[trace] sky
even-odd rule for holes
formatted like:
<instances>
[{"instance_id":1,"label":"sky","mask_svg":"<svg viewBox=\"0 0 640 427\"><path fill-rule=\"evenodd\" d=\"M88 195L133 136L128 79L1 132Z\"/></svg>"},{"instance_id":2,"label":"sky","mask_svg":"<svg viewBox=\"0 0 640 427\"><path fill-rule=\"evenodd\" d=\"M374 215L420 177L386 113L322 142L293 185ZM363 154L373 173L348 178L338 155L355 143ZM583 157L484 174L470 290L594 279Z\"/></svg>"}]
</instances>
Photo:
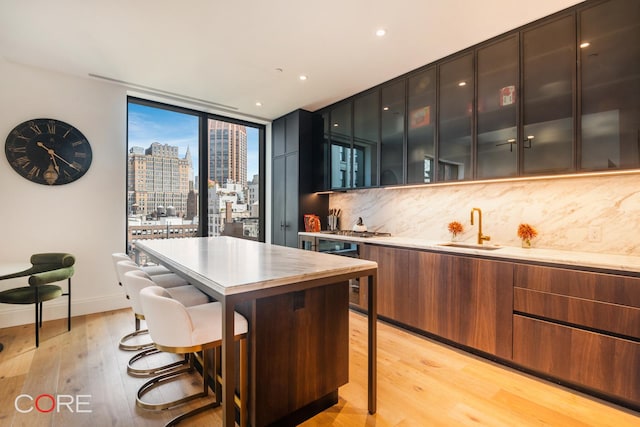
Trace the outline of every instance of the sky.
<instances>
[{"instance_id":1,"label":"sky","mask_svg":"<svg viewBox=\"0 0 640 427\"><path fill-rule=\"evenodd\" d=\"M128 103L128 144L129 148L136 146L147 148L154 142L179 147L179 156L183 158L189 146L193 161L194 175L198 177L198 117L190 115L133 103ZM254 174L258 174L259 166L258 143L258 132L256 128L247 127L247 137L248 141L247 154L248 162L247 167L248 181L252 180Z\"/></svg>"}]
</instances>

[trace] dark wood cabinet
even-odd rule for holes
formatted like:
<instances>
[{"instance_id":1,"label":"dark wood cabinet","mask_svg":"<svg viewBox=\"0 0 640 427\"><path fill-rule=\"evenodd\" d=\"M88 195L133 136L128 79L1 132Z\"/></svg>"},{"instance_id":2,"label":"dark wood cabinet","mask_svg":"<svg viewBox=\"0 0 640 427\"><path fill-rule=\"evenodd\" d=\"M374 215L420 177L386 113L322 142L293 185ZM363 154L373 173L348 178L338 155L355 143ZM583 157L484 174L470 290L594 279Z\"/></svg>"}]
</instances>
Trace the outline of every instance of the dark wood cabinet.
<instances>
[{"instance_id":1,"label":"dark wood cabinet","mask_svg":"<svg viewBox=\"0 0 640 427\"><path fill-rule=\"evenodd\" d=\"M372 245L362 245L361 258L378 262L377 302L378 314L387 318L401 322L410 326L418 326L409 320L418 307L414 306L418 301L416 289L417 284L415 280L411 280L412 276L409 271L411 265L410 258L411 250Z\"/></svg>"},{"instance_id":2,"label":"dark wood cabinet","mask_svg":"<svg viewBox=\"0 0 640 427\"><path fill-rule=\"evenodd\" d=\"M422 262L427 265L434 264L436 268L434 272L423 271L423 282L431 277L432 282L430 287L433 315L429 316L425 329L450 340L505 359L511 359L512 337L511 319L512 314L513 268L511 263L450 255L438 255L437 263L431 263L428 259ZM425 253L426 258L433 255Z\"/></svg>"},{"instance_id":3,"label":"dark wood cabinet","mask_svg":"<svg viewBox=\"0 0 640 427\"><path fill-rule=\"evenodd\" d=\"M507 359L511 358L513 267L510 263L429 252L372 245L364 245L361 257L378 262L378 314L411 327L434 334L463 345Z\"/></svg>"},{"instance_id":4,"label":"dark wood cabinet","mask_svg":"<svg viewBox=\"0 0 640 427\"><path fill-rule=\"evenodd\" d=\"M381 317L411 328L516 364L542 375L640 409L640 284L640 277L604 272L591 272L575 268L553 267L446 253L368 244L362 244L360 257L378 262L378 313ZM359 292L366 297L366 284ZM366 305L359 304L359 309L366 309Z\"/></svg>"},{"instance_id":5,"label":"dark wood cabinet","mask_svg":"<svg viewBox=\"0 0 640 427\"><path fill-rule=\"evenodd\" d=\"M313 114L303 110L297 110L273 122L272 127L273 150L272 163L272 243L296 248L298 244L298 232L304 230L304 214L318 214L322 220L328 212L328 196L312 194L318 189L314 187L318 181L313 167L314 159L322 155L321 146L315 138L315 131L322 131L314 126Z\"/></svg>"},{"instance_id":6,"label":"dark wood cabinet","mask_svg":"<svg viewBox=\"0 0 640 427\"><path fill-rule=\"evenodd\" d=\"M636 406L640 405L640 313L640 278L559 268L516 264L514 272L514 362L539 372L579 386L623 400Z\"/></svg>"},{"instance_id":7,"label":"dark wood cabinet","mask_svg":"<svg viewBox=\"0 0 640 427\"><path fill-rule=\"evenodd\" d=\"M563 381L620 399L636 407L640 404L640 343L586 330L537 319L514 315L514 362L543 374L552 376Z\"/></svg>"},{"instance_id":8,"label":"dark wood cabinet","mask_svg":"<svg viewBox=\"0 0 640 427\"><path fill-rule=\"evenodd\" d=\"M570 325L640 340L640 278L630 277L612 274L578 271L568 269L538 266L516 265L514 275L514 312L537 317Z\"/></svg>"}]
</instances>

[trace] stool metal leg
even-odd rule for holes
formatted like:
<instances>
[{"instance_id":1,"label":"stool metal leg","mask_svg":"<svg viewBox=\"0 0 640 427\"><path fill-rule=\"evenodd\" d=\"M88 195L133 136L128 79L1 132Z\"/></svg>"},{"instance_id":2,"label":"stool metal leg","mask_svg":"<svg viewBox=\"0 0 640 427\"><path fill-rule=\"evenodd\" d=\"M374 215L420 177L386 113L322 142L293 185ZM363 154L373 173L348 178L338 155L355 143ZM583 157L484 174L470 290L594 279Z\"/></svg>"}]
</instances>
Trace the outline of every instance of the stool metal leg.
<instances>
[{"instance_id":1,"label":"stool metal leg","mask_svg":"<svg viewBox=\"0 0 640 427\"><path fill-rule=\"evenodd\" d=\"M133 365L138 361L148 356L154 355L163 352L154 347L153 347L136 354L129 360L127 367L127 372L130 376L137 377L145 377L154 376L170 372L186 365L189 363L189 358L188 354L185 354L184 359L157 367L145 369L135 368Z\"/></svg>"}]
</instances>

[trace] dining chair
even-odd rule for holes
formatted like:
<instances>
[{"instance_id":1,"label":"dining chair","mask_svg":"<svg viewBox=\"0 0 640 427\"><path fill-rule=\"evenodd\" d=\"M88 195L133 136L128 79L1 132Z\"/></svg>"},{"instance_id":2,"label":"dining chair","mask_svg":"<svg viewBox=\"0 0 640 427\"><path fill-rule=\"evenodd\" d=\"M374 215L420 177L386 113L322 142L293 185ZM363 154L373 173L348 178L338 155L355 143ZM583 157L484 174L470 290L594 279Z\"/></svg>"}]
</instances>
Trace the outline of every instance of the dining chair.
<instances>
[{"instance_id":1,"label":"dining chair","mask_svg":"<svg viewBox=\"0 0 640 427\"><path fill-rule=\"evenodd\" d=\"M39 347L39 330L42 326L43 318L43 302L55 299L61 296L68 296L67 319L67 328L69 332L71 328L71 278L74 273L74 266L69 266L35 273L30 275L27 286L9 289L0 292L0 303L9 304L34 304L35 308L35 340L36 348ZM65 280L68 280L67 292L63 291L62 287L54 284Z\"/></svg>"}]
</instances>

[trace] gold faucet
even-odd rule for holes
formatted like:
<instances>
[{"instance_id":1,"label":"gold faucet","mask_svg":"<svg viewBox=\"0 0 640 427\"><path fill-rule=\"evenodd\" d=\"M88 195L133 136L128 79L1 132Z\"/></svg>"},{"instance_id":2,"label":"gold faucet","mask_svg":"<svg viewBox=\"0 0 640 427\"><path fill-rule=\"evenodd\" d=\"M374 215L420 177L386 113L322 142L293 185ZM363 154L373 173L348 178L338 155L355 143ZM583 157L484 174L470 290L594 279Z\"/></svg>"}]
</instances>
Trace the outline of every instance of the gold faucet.
<instances>
[{"instance_id":1,"label":"gold faucet","mask_svg":"<svg viewBox=\"0 0 640 427\"><path fill-rule=\"evenodd\" d=\"M482 212L480 208L472 208L470 215L471 226L472 225L474 225L474 211L478 211L478 237L477 242L480 246L484 241L488 241L490 240L490 236L482 234Z\"/></svg>"}]
</instances>

